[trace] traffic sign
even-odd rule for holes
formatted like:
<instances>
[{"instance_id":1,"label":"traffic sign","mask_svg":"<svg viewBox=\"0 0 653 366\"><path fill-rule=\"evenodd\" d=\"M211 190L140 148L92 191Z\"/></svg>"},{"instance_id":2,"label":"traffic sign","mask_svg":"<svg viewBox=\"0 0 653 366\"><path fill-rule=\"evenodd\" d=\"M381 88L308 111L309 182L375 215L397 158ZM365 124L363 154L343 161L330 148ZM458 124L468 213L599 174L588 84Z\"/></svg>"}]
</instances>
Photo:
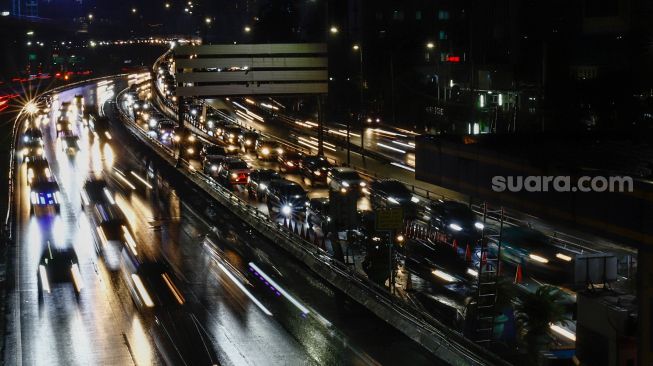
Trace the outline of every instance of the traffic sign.
<instances>
[{"instance_id":1,"label":"traffic sign","mask_svg":"<svg viewBox=\"0 0 653 366\"><path fill-rule=\"evenodd\" d=\"M375 210L375 225L377 230L396 230L402 228L404 224L404 217L402 208L394 208L390 209Z\"/></svg>"}]
</instances>

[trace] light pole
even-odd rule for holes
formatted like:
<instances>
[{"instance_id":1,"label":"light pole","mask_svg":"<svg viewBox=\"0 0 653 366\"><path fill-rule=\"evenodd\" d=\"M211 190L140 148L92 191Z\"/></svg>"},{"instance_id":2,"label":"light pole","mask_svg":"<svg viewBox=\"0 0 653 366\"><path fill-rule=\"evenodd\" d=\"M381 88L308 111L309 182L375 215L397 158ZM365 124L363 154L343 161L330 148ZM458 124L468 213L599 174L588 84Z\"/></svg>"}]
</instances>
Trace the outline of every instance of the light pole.
<instances>
[{"instance_id":1,"label":"light pole","mask_svg":"<svg viewBox=\"0 0 653 366\"><path fill-rule=\"evenodd\" d=\"M358 117L361 128L361 156L364 162L365 158L364 151L365 153L364 142L365 129L364 118L362 113L363 105L364 81L363 66L363 49L361 45L357 44L353 46L353 51L358 51L359 55L359 72L360 76L359 93L359 106ZM349 131L347 137L349 145Z\"/></svg>"}]
</instances>

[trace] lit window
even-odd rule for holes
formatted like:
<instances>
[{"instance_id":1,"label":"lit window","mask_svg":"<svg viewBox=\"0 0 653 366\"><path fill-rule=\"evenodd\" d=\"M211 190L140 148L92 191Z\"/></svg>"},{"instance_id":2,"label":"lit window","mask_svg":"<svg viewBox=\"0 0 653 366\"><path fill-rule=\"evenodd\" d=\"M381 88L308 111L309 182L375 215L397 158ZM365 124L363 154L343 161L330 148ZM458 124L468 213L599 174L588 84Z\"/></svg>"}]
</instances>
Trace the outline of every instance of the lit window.
<instances>
[{"instance_id":1,"label":"lit window","mask_svg":"<svg viewBox=\"0 0 653 366\"><path fill-rule=\"evenodd\" d=\"M449 12L445 10L442 10L438 11L438 19L441 20L448 20L449 18Z\"/></svg>"},{"instance_id":2,"label":"lit window","mask_svg":"<svg viewBox=\"0 0 653 366\"><path fill-rule=\"evenodd\" d=\"M415 19L417 20L421 20L422 18L422 12L420 11L416 11L415 15Z\"/></svg>"},{"instance_id":3,"label":"lit window","mask_svg":"<svg viewBox=\"0 0 653 366\"><path fill-rule=\"evenodd\" d=\"M447 39L447 35L446 31L442 30L440 30L439 33L439 39L441 40L445 40Z\"/></svg>"}]
</instances>

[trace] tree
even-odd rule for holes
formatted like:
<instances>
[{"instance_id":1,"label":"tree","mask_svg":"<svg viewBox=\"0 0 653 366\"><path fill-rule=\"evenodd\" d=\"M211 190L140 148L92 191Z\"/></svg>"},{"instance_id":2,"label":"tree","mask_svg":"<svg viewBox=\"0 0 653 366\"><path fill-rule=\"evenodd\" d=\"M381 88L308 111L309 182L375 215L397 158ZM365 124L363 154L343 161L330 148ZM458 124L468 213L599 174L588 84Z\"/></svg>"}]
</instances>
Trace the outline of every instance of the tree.
<instances>
[{"instance_id":1,"label":"tree","mask_svg":"<svg viewBox=\"0 0 653 366\"><path fill-rule=\"evenodd\" d=\"M525 342L529 356L533 362L537 362L539 351L549 344L551 340L548 331L551 323L557 323L566 324L569 320L566 315L565 309L561 302L563 298L562 293L556 287L550 286L540 286L535 293L530 293L522 297L521 301L515 308L516 314L516 318L521 327L524 342Z\"/></svg>"}]
</instances>

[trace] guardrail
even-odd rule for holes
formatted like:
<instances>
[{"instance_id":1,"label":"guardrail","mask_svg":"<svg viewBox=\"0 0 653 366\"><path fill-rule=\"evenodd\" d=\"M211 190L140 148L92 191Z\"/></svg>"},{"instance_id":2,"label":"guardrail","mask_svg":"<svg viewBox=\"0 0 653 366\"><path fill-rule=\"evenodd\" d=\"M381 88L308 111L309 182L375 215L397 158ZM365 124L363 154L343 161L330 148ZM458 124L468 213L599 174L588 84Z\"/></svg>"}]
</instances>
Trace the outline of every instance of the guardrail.
<instances>
[{"instance_id":1,"label":"guardrail","mask_svg":"<svg viewBox=\"0 0 653 366\"><path fill-rule=\"evenodd\" d=\"M274 222L268 216L227 189L218 184L212 179L186 162L178 171L242 220L260 233L292 254L333 285L343 290L343 286L351 289L343 291L355 298L355 294L364 295L368 301L356 300L369 307L369 300L375 302L379 308L376 313L382 318L393 315L393 321L405 324L390 323L404 333L410 332L406 326L415 330L409 336L438 356L453 364L470 365L507 364L504 360L450 329L436 319L411 306L399 301L384 288L372 282L354 269L328 256L328 254L311 243L297 236L284 226ZM124 90L117 97L117 105L121 119L131 134L152 148L162 158L173 167L178 166L174 151L146 134L123 110L120 103Z\"/></svg>"}]
</instances>

